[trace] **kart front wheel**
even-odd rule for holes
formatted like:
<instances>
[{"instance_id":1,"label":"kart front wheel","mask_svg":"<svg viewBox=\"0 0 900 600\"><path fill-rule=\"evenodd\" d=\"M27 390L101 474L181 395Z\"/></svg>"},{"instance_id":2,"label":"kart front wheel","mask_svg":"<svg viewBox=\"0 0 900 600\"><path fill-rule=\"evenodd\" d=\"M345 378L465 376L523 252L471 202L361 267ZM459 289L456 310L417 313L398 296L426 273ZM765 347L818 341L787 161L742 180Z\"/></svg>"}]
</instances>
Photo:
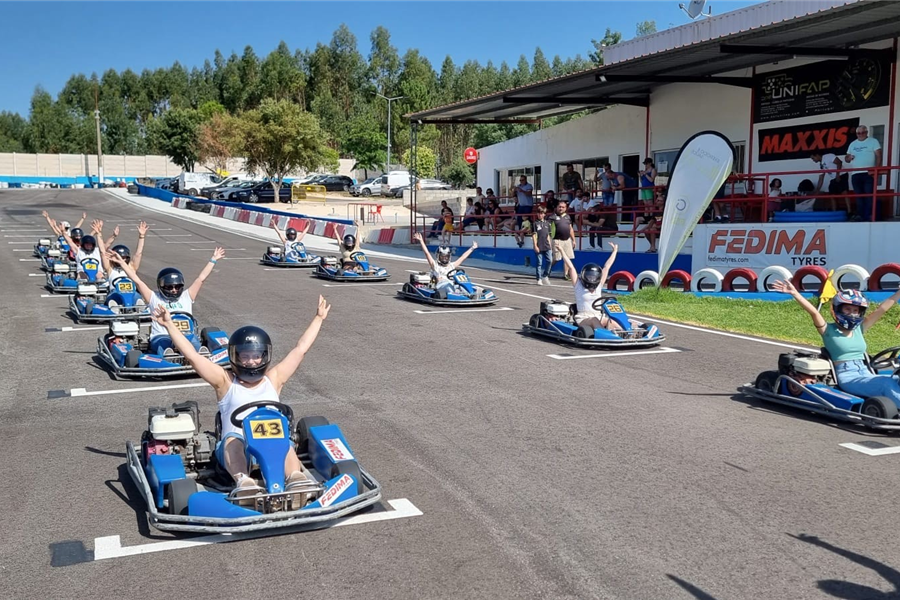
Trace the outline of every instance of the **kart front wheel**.
<instances>
[{"instance_id":1,"label":"kart front wheel","mask_svg":"<svg viewBox=\"0 0 900 600\"><path fill-rule=\"evenodd\" d=\"M357 494L363 493L363 484L358 463L354 460L337 462L332 465L330 476L333 478L339 476L347 474L352 476L357 483Z\"/></svg>"},{"instance_id":2,"label":"kart front wheel","mask_svg":"<svg viewBox=\"0 0 900 600\"><path fill-rule=\"evenodd\" d=\"M192 479L181 479L170 482L167 491L167 497L169 512L170 514L181 515L187 514L189 497L198 491L197 483Z\"/></svg>"},{"instance_id":3,"label":"kart front wheel","mask_svg":"<svg viewBox=\"0 0 900 600\"><path fill-rule=\"evenodd\" d=\"M871 417L882 419L893 419L898 417L898 406L890 399L883 396L875 396L865 400L861 409L861 414Z\"/></svg>"},{"instance_id":4,"label":"kart front wheel","mask_svg":"<svg viewBox=\"0 0 900 600\"><path fill-rule=\"evenodd\" d=\"M777 371L767 371L759 374L756 380L755 387L761 391L768 392L775 392L775 384L779 374Z\"/></svg>"}]
</instances>

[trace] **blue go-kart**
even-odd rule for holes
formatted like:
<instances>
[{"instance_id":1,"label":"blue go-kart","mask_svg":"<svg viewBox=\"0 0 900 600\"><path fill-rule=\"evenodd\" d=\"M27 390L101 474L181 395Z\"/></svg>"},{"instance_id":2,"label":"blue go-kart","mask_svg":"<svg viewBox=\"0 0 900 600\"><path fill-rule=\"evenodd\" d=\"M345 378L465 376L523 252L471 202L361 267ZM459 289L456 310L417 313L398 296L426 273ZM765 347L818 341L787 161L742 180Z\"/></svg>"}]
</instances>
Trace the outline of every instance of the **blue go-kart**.
<instances>
[{"instance_id":1,"label":"blue go-kart","mask_svg":"<svg viewBox=\"0 0 900 600\"><path fill-rule=\"evenodd\" d=\"M657 345L666 339L655 325L643 323L629 317L615 297L605 296L593 301L593 310L602 311L612 320L620 326L621 330L614 331L604 328L595 329L585 324L578 325L574 319L577 308L575 304L570 304L555 300L540 303L540 313L532 315L528 324L523 324L523 332L544 337L576 346L605 349L625 347L647 347Z\"/></svg>"},{"instance_id":2,"label":"blue go-kart","mask_svg":"<svg viewBox=\"0 0 900 600\"><path fill-rule=\"evenodd\" d=\"M291 246L290 250L286 252L284 247L275 245L268 246L265 253L259 263L271 267L286 268L303 268L316 267L319 263L320 257L307 251L304 244L300 242L294 242Z\"/></svg>"},{"instance_id":3,"label":"blue go-kart","mask_svg":"<svg viewBox=\"0 0 900 600\"><path fill-rule=\"evenodd\" d=\"M390 278L388 271L371 264L363 252L355 252L350 255L351 260L355 261L355 269L344 269L339 263L339 259L335 257L322 257L317 265L313 274L317 277L333 281L344 282L350 281L357 282L371 282L384 281Z\"/></svg>"},{"instance_id":4,"label":"blue go-kart","mask_svg":"<svg viewBox=\"0 0 900 600\"><path fill-rule=\"evenodd\" d=\"M95 285L101 290L108 290L108 284L107 280L97 279L100 271L100 263L97 259L87 258L82 260L81 267L86 277L79 279L76 270L66 262L60 262L54 263L51 270L47 272L45 286L51 293L59 293L72 294L76 293L80 283L89 283Z\"/></svg>"},{"instance_id":5,"label":"blue go-kart","mask_svg":"<svg viewBox=\"0 0 900 600\"><path fill-rule=\"evenodd\" d=\"M75 270L77 265L70 257L67 249L61 248L50 248L40 257L41 265L41 269L46 272L51 272L55 264L68 264L71 270Z\"/></svg>"},{"instance_id":6,"label":"blue go-kart","mask_svg":"<svg viewBox=\"0 0 900 600\"><path fill-rule=\"evenodd\" d=\"M133 320L146 321L151 319L149 308L136 290L134 282L126 277L119 277L112 281L107 292L100 291L97 286L89 283L80 283L77 288L75 294L69 296L69 311L77 323L85 322L89 323L106 322L117 320Z\"/></svg>"},{"instance_id":7,"label":"blue go-kart","mask_svg":"<svg viewBox=\"0 0 900 600\"><path fill-rule=\"evenodd\" d=\"M197 374L186 358L173 347L161 348L151 348L149 334L141 332L139 323L135 321L121 321L117 320L110 323L109 332L98 339L98 357L111 371L115 376L124 378L167 377ZM196 322L190 314L182 312L171 312L172 321L203 356L226 369L231 369L227 354L228 336L224 331L211 327L203 328L198 335Z\"/></svg>"},{"instance_id":8,"label":"blue go-kart","mask_svg":"<svg viewBox=\"0 0 900 600\"><path fill-rule=\"evenodd\" d=\"M197 402L176 403L170 408L150 408L147 426L139 447L126 441L127 469L146 504L150 525L164 531L212 533L236 533L304 526L323 526L377 503L381 498L381 488L378 482L361 467L338 426L321 417L305 417L294 427L292 407L278 402L258 401L240 406L232 415L232 423L242 430L251 475L257 482L258 486L235 489L233 480L216 461L214 449L221 436L220 415L216 415L216 435L201 431ZM294 445L310 480L286 487L284 472L285 456Z\"/></svg>"},{"instance_id":9,"label":"blue go-kart","mask_svg":"<svg viewBox=\"0 0 900 600\"><path fill-rule=\"evenodd\" d=\"M33 248L33 257L42 258L47 255L47 252L52 249L59 249L61 245L65 243L65 239L63 237L59 237L57 241L55 242L49 238L40 238Z\"/></svg>"},{"instance_id":10,"label":"blue go-kart","mask_svg":"<svg viewBox=\"0 0 900 600\"><path fill-rule=\"evenodd\" d=\"M484 306L491 305L497 302L499 298L491 290L474 285L462 269L452 269L447 275L454 287L449 291L446 287L436 288L429 273L410 273L410 281L404 285L398 292L398 296L405 299L425 304L440 306Z\"/></svg>"},{"instance_id":11,"label":"blue go-kart","mask_svg":"<svg viewBox=\"0 0 900 600\"><path fill-rule=\"evenodd\" d=\"M754 383L748 383L738 388L741 393L763 400L815 413L880 431L900 431L900 417L897 406L890 398L879 396L864 398L839 390L834 367L824 347L819 353L798 351L779 355L778 371L766 371L759 374ZM866 359L870 370L873 374L897 376L900 372L900 347L892 347Z\"/></svg>"}]
</instances>

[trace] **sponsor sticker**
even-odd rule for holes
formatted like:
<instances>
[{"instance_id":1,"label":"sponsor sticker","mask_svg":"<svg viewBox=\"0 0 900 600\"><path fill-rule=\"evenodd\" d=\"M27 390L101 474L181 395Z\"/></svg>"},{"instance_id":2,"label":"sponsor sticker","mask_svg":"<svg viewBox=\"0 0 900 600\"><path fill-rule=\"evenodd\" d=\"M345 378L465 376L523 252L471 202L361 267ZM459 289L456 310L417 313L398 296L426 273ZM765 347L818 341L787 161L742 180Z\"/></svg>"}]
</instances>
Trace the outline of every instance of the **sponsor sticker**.
<instances>
[{"instance_id":1,"label":"sponsor sticker","mask_svg":"<svg viewBox=\"0 0 900 600\"><path fill-rule=\"evenodd\" d=\"M345 474L332 486L327 490L325 492L320 499L320 505L323 507L327 507L334 503L337 498L353 484L353 478L349 475Z\"/></svg>"},{"instance_id":2,"label":"sponsor sticker","mask_svg":"<svg viewBox=\"0 0 900 600\"><path fill-rule=\"evenodd\" d=\"M352 454L340 438L335 438L333 439L327 439L322 441L322 444L334 462L349 460L355 460Z\"/></svg>"}]
</instances>

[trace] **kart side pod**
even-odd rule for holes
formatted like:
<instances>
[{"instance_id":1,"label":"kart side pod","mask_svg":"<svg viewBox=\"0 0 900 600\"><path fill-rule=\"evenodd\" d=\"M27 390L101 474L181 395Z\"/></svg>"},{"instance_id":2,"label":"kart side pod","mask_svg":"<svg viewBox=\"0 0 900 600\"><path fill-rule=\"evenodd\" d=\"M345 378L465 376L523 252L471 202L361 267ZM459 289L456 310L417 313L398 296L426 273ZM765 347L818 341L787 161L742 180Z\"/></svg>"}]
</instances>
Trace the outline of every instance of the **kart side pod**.
<instances>
[{"instance_id":1,"label":"kart side pod","mask_svg":"<svg viewBox=\"0 0 900 600\"><path fill-rule=\"evenodd\" d=\"M352 471L356 474L352 494L358 494L362 492L362 485L360 479L358 466L351 450L339 427L333 424L310 427L309 432L309 453L315 468L321 474L336 474ZM352 467L350 470L345 467Z\"/></svg>"}]
</instances>

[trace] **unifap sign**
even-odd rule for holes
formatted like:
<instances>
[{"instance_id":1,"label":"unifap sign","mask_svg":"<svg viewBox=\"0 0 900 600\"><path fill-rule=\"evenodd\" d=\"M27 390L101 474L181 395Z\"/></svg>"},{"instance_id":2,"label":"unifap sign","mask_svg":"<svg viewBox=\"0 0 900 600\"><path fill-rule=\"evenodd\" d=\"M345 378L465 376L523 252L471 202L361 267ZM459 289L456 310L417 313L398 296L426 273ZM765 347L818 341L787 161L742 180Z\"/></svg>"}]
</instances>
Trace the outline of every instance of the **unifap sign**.
<instances>
[{"instance_id":1,"label":"unifap sign","mask_svg":"<svg viewBox=\"0 0 900 600\"><path fill-rule=\"evenodd\" d=\"M709 267L723 269L743 267L759 269L774 265L780 265L792 270L809 265L816 265L824 267L837 266L829 255L829 248L834 245L829 225L752 225L745 226L698 226L694 239L694 269Z\"/></svg>"}]
</instances>

